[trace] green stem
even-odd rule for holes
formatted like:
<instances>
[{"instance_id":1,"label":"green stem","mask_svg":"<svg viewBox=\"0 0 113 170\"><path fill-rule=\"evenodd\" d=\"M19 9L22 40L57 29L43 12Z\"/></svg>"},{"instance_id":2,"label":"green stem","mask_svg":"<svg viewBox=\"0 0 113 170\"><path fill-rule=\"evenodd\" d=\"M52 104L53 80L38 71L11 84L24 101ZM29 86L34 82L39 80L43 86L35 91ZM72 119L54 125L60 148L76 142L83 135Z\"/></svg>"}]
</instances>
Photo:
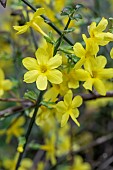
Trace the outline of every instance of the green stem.
<instances>
[{"instance_id":1,"label":"green stem","mask_svg":"<svg viewBox=\"0 0 113 170\"><path fill-rule=\"evenodd\" d=\"M61 35L57 41L56 46L55 45L53 56L56 55L58 48L60 45L62 41L62 40L64 37L65 29L66 31L71 21L70 16L68 20L68 21L64 29L64 30Z\"/></svg>"},{"instance_id":2,"label":"green stem","mask_svg":"<svg viewBox=\"0 0 113 170\"><path fill-rule=\"evenodd\" d=\"M37 113L38 110L40 106L40 102L41 102L44 91L40 91L40 93L37 100L35 108L33 115L33 116L30 121L27 131L26 135L25 136L26 143L24 144L23 148L23 152L20 153L16 166L16 169L14 170L18 170L18 169L20 165L21 161L23 158L25 154L26 144L27 146L28 141L32 128L35 121L35 120Z\"/></svg>"},{"instance_id":3,"label":"green stem","mask_svg":"<svg viewBox=\"0 0 113 170\"><path fill-rule=\"evenodd\" d=\"M44 19L45 23L46 23L52 27L59 35L62 35L62 33L51 21L51 20L43 15L40 16ZM29 2L25 0L20 0L22 1L27 5L34 11L36 12L37 9L30 3ZM63 36L64 40L69 44L72 46L73 46L73 44L67 37Z\"/></svg>"},{"instance_id":4,"label":"green stem","mask_svg":"<svg viewBox=\"0 0 113 170\"><path fill-rule=\"evenodd\" d=\"M71 21L70 16L68 20L68 21L64 29L64 31L67 30L68 27Z\"/></svg>"}]
</instances>

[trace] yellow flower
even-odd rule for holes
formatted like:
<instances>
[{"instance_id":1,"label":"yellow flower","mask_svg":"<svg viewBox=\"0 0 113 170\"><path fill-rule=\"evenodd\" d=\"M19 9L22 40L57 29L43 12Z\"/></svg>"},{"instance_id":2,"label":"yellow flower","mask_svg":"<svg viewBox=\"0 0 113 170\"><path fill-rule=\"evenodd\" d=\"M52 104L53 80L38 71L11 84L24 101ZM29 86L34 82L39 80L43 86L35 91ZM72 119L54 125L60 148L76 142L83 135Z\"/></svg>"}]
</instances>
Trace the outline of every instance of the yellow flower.
<instances>
[{"instance_id":1,"label":"yellow flower","mask_svg":"<svg viewBox=\"0 0 113 170\"><path fill-rule=\"evenodd\" d=\"M89 77L85 80L87 81L82 85L87 89L88 89L92 91L92 86L94 86L98 93L102 95L106 95L106 90L103 80L105 80L109 79L113 77L113 69L111 68L104 68L107 62L106 58L103 56L99 56L95 58L95 61L97 62L93 62L90 66L91 67L85 67L85 71L86 69L89 73Z\"/></svg>"},{"instance_id":2,"label":"yellow flower","mask_svg":"<svg viewBox=\"0 0 113 170\"><path fill-rule=\"evenodd\" d=\"M68 123L62 128L59 127L58 131L57 142L57 152L56 150L57 154L58 158L60 156L61 157L63 155L68 153L70 149L71 145L71 138L69 133L70 127Z\"/></svg>"},{"instance_id":3,"label":"yellow flower","mask_svg":"<svg viewBox=\"0 0 113 170\"><path fill-rule=\"evenodd\" d=\"M56 164L55 151L55 144L56 138L54 134L53 133L50 139L47 139L46 137L45 142L46 144L45 145L41 145L40 148L41 149L46 151L46 159L51 161L51 162L54 166Z\"/></svg>"},{"instance_id":4,"label":"yellow flower","mask_svg":"<svg viewBox=\"0 0 113 170\"><path fill-rule=\"evenodd\" d=\"M5 80L5 76L4 73L2 69L0 69L0 95L1 97L4 93L4 91L7 91L11 89L12 87L12 82L10 80L6 79Z\"/></svg>"},{"instance_id":5,"label":"yellow flower","mask_svg":"<svg viewBox=\"0 0 113 170\"><path fill-rule=\"evenodd\" d=\"M17 169L20 170L30 170L28 169L32 168L33 162L32 160L28 158L24 158L21 163L19 168Z\"/></svg>"},{"instance_id":6,"label":"yellow flower","mask_svg":"<svg viewBox=\"0 0 113 170\"><path fill-rule=\"evenodd\" d=\"M39 109L37 113L36 120L35 118L35 123L39 126L44 126L44 125L46 121L46 120L52 112L52 109L48 109L48 108L42 105L39 107ZM32 116L34 111L34 109L30 114L30 116Z\"/></svg>"},{"instance_id":7,"label":"yellow flower","mask_svg":"<svg viewBox=\"0 0 113 170\"><path fill-rule=\"evenodd\" d=\"M29 27L32 27L33 28L44 36L47 36L46 32L45 34L44 31L36 24L39 23L42 21L42 18L39 16L43 14L45 10L43 9L45 8L40 8L38 9L37 10L34 14L32 19L24 25L20 26L13 26L14 29L18 31L17 34L22 34L27 31Z\"/></svg>"},{"instance_id":8,"label":"yellow flower","mask_svg":"<svg viewBox=\"0 0 113 170\"><path fill-rule=\"evenodd\" d=\"M76 156L74 160L74 163L70 169L71 170L91 170L91 167L89 163L83 162L83 160L81 156Z\"/></svg>"},{"instance_id":9,"label":"yellow flower","mask_svg":"<svg viewBox=\"0 0 113 170\"><path fill-rule=\"evenodd\" d=\"M44 95L44 100L46 101L50 101L55 102L57 99L58 94L59 96L60 90L60 85L62 84L56 85L58 84L54 84L51 88L46 91Z\"/></svg>"},{"instance_id":10,"label":"yellow flower","mask_svg":"<svg viewBox=\"0 0 113 170\"><path fill-rule=\"evenodd\" d=\"M87 38L85 35L84 33L82 36L85 42L86 46L85 50L81 43L79 43L77 42L74 46L73 48L74 50L75 55L80 58L80 59L75 66L76 69L78 69L84 64L88 64L86 63L92 62L93 59L96 55L99 50L99 48L97 44L97 42L96 44L92 38Z\"/></svg>"},{"instance_id":11,"label":"yellow flower","mask_svg":"<svg viewBox=\"0 0 113 170\"><path fill-rule=\"evenodd\" d=\"M96 27L96 22L92 22L90 26L89 25L88 29L90 36L93 40L93 41L99 45L103 46L109 43L109 41L113 41L113 34L109 32L103 32L106 28L108 24L107 18L106 20L104 17L103 17L100 22L99 22L97 26Z\"/></svg>"},{"instance_id":12,"label":"yellow flower","mask_svg":"<svg viewBox=\"0 0 113 170\"><path fill-rule=\"evenodd\" d=\"M47 90L45 94L44 95L44 100L46 101L50 101L55 102L57 100L57 96L60 94L62 96L64 96L67 92L69 89L66 82L65 81L64 77L63 79L64 79L62 83L58 84L53 84L51 88Z\"/></svg>"},{"instance_id":13,"label":"yellow flower","mask_svg":"<svg viewBox=\"0 0 113 170\"><path fill-rule=\"evenodd\" d=\"M1 131L0 135L6 134L7 135L6 142L9 143L12 137L13 136L17 137L21 136L24 132L24 128L20 127L25 123L25 118L23 117L18 118L15 122L15 119L13 120L11 125L8 129L4 130L1 130L0 133Z\"/></svg>"},{"instance_id":14,"label":"yellow flower","mask_svg":"<svg viewBox=\"0 0 113 170\"><path fill-rule=\"evenodd\" d=\"M39 48L36 52L36 59L29 57L23 59L23 65L29 70L24 76L24 81L27 83L32 83L36 81L37 88L40 90L45 90L47 87L47 80L54 84L60 84L62 81L62 73L57 69L56 68L60 66L62 63L62 57L58 54L56 54L53 58L53 55L50 59L50 54L43 48Z\"/></svg>"},{"instance_id":15,"label":"yellow flower","mask_svg":"<svg viewBox=\"0 0 113 170\"><path fill-rule=\"evenodd\" d=\"M10 159L6 159L4 160L3 161L3 165L2 166L7 170L15 170L16 164L16 160Z\"/></svg>"},{"instance_id":16,"label":"yellow flower","mask_svg":"<svg viewBox=\"0 0 113 170\"><path fill-rule=\"evenodd\" d=\"M82 104L82 100L81 96L78 96L74 97L73 101L72 98L72 92L70 89L64 97L64 101L57 102L59 103L56 105L56 109L58 113L62 113L63 115L62 114L61 127L62 127L66 124L69 118L70 115L72 119L79 127L80 125L76 118L79 116L79 110L76 108L78 107Z\"/></svg>"},{"instance_id":17,"label":"yellow flower","mask_svg":"<svg viewBox=\"0 0 113 170\"><path fill-rule=\"evenodd\" d=\"M53 116L53 112L52 110L52 114L50 114L48 119L46 119L43 121L43 125L41 126L40 127L44 133L45 134L47 135L53 133L54 132L55 134L56 128L56 122L57 124L54 114Z\"/></svg>"},{"instance_id":18,"label":"yellow flower","mask_svg":"<svg viewBox=\"0 0 113 170\"><path fill-rule=\"evenodd\" d=\"M13 158L15 159L7 159L3 160L3 167L8 170L15 170L17 161L19 156L19 154L15 154L17 155ZM20 166L18 169L19 170L28 170L32 167L33 163L33 161L32 160L28 158L24 158L24 160L23 158Z\"/></svg>"},{"instance_id":19,"label":"yellow flower","mask_svg":"<svg viewBox=\"0 0 113 170\"><path fill-rule=\"evenodd\" d=\"M86 71L82 69L77 69L76 71L76 67L75 67L71 69L69 73L65 73L65 78L64 76L65 80L67 77L67 79L68 88L72 88L75 89L79 87L79 81L85 81L88 76L88 75L87 71Z\"/></svg>"}]
</instances>

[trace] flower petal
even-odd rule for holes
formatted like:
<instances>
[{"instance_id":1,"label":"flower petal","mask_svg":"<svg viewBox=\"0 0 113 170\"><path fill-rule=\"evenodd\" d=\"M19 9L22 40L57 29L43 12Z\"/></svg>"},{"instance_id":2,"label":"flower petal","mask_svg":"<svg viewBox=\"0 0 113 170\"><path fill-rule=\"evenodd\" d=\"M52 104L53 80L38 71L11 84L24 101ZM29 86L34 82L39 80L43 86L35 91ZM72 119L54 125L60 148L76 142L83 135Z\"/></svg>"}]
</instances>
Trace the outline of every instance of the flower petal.
<instances>
[{"instance_id":1,"label":"flower petal","mask_svg":"<svg viewBox=\"0 0 113 170\"><path fill-rule=\"evenodd\" d=\"M37 60L39 65L43 65L47 64L48 60L49 60L49 56L45 49L43 48L38 48L38 49L35 53Z\"/></svg>"},{"instance_id":2,"label":"flower petal","mask_svg":"<svg viewBox=\"0 0 113 170\"><path fill-rule=\"evenodd\" d=\"M104 17L103 17L97 26L95 30L98 32L101 32L105 30L108 24L107 18L106 20Z\"/></svg>"},{"instance_id":3,"label":"flower petal","mask_svg":"<svg viewBox=\"0 0 113 170\"><path fill-rule=\"evenodd\" d=\"M74 68L76 69L80 69L83 64L84 64L86 60L85 57L83 57L75 64Z\"/></svg>"},{"instance_id":4,"label":"flower petal","mask_svg":"<svg viewBox=\"0 0 113 170\"><path fill-rule=\"evenodd\" d=\"M50 101L48 100L53 101L54 101L58 95L59 94L59 90L53 87L51 87L51 88L47 90L43 97L45 101Z\"/></svg>"},{"instance_id":5,"label":"flower petal","mask_svg":"<svg viewBox=\"0 0 113 170\"><path fill-rule=\"evenodd\" d=\"M80 81L84 81L89 77L89 73L83 69L77 69L79 70L75 70L75 78Z\"/></svg>"},{"instance_id":6,"label":"flower petal","mask_svg":"<svg viewBox=\"0 0 113 170\"><path fill-rule=\"evenodd\" d=\"M39 25L34 22L31 22L31 27L36 30L36 31L40 33L44 36L46 37L48 35L40 28L42 27L37 26Z\"/></svg>"},{"instance_id":7,"label":"flower petal","mask_svg":"<svg viewBox=\"0 0 113 170\"><path fill-rule=\"evenodd\" d=\"M12 82L11 81L6 79L6 80L3 81L2 84L4 90L10 90L12 87Z\"/></svg>"},{"instance_id":8,"label":"flower petal","mask_svg":"<svg viewBox=\"0 0 113 170\"><path fill-rule=\"evenodd\" d=\"M27 30L29 27L29 25L27 23L26 25L20 26L13 26L14 29L18 31L16 34L22 34L27 31Z\"/></svg>"},{"instance_id":9,"label":"flower petal","mask_svg":"<svg viewBox=\"0 0 113 170\"><path fill-rule=\"evenodd\" d=\"M100 70L100 68L104 68L107 63L107 59L103 56L101 55L95 58L97 63L97 66Z\"/></svg>"},{"instance_id":10,"label":"flower petal","mask_svg":"<svg viewBox=\"0 0 113 170\"><path fill-rule=\"evenodd\" d=\"M45 90L47 87L47 77L43 75L39 75L36 81L37 88L40 90Z\"/></svg>"},{"instance_id":11,"label":"flower petal","mask_svg":"<svg viewBox=\"0 0 113 170\"><path fill-rule=\"evenodd\" d=\"M72 101L72 95L73 95L71 90L69 90L64 97L64 102L67 107L71 105Z\"/></svg>"},{"instance_id":12,"label":"flower petal","mask_svg":"<svg viewBox=\"0 0 113 170\"><path fill-rule=\"evenodd\" d=\"M24 59L23 58L22 62L25 68L29 70L37 70L38 68L37 60L34 58L28 57Z\"/></svg>"},{"instance_id":13,"label":"flower petal","mask_svg":"<svg viewBox=\"0 0 113 170\"><path fill-rule=\"evenodd\" d=\"M107 41L113 41L113 34L109 32L105 33L104 34L104 40Z\"/></svg>"},{"instance_id":14,"label":"flower petal","mask_svg":"<svg viewBox=\"0 0 113 170\"><path fill-rule=\"evenodd\" d=\"M98 93L104 96L106 95L106 89L104 83L99 79L95 79L94 84L94 86Z\"/></svg>"},{"instance_id":15,"label":"flower petal","mask_svg":"<svg viewBox=\"0 0 113 170\"><path fill-rule=\"evenodd\" d=\"M113 68L109 68L107 69L102 69L102 71L98 72L98 76L102 78L107 79L113 78Z\"/></svg>"},{"instance_id":16,"label":"flower petal","mask_svg":"<svg viewBox=\"0 0 113 170\"><path fill-rule=\"evenodd\" d=\"M69 79L68 86L70 88L71 88L75 89L79 87L79 81L74 80L76 79L71 79L70 81Z\"/></svg>"},{"instance_id":17,"label":"flower petal","mask_svg":"<svg viewBox=\"0 0 113 170\"><path fill-rule=\"evenodd\" d=\"M33 17L33 19L36 17L41 15L45 13L45 9L43 8L38 8L34 14Z\"/></svg>"},{"instance_id":18,"label":"flower petal","mask_svg":"<svg viewBox=\"0 0 113 170\"><path fill-rule=\"evenodd\" d=\"M84 88L87 89L91 90L92 92L92 88L94 81L94 79L90 78L89 77L83 85Z\"/></svg>"},{"instance_id":19,"label":"flower petal","mask_svg":"<svg viewBox=\"0 0 113 170\"><path fill-rule=\"evenodd\" d=\"M55 69L54 70L50 70L47 75L48 80L52 83L55 84L59 84L63 81L62 76L62 74L59 70Z\"/></svg>"},{"instance_id":20,"label":"flower petal","mask_svg":"<svg viewBox=\"0 0 113 170\"><path fill-rule=\"evenodd\" d=\"M48 66L51 68L49 69L53 69L59 67L62 63L62 56L61 56L58 54L53 57L51 58L50 59L48 62Z\"/></svg>"},{"instance_id":21,"label":"flower petal","mask_svg":"<svg viewBox=\"0 0 113 170\"><path fill-rule=\"evenodd\" d=\"M64 113L66 111L66 107L63 101L61 101L56 104L56 109L58 113Z\"/></svg>"},{"instance_id":22,"label":"flower petal","mask_svg":"<svg viewBox=\"0 0 113 170\"><path fill-rule=\"evenodd\" d=\"M62 116L61 123L61 127L63 127L67 122L69 118L69 114L67 113L66 113Z\"/></svg>"},{"instance_id":23,"label":"flower petal","mask_svg":"<svg viewBox=\"0 0 113 170\"><path fill-rule=\"evenodd\" d=\"M80 58L84 57L86 52L85 51L85 50L81 44L80 43L76 43L73 48L74 50L75 55Z\"/></svg>"},{"instance_id":24,"label":"flower petal","mask_svg":"<svg viewBox=\"0 0 113 170\"><path fill-rule=\"evenodd\" d=\"M77 97L76 95L72 101L72 107L74 108L78 107L82 104L82 100L83 101L81 96L78 95Z\"/></svg>"},{"instance_id":25,"label":"flower petal","mask_svg":"<svg viewBox=\"0 0 113 170\"><path fill-rule=\"evenodd\" d=\"M107 45L109 42L107 39L106 34L108 33L102 32L101 33L97 33L95 34L95 38L94 39L97 44L103 46ZM105 37L106 37L106 38L105 39Z\"/></svg>"},{"instance_id":26,"label":"flower petal","mask_svg":"<svg viewBox=\"0 0 113 170\"><path fill-rule=\"evenodd\" d=\"M24 74L24 81L27 83L32 83L36 81L38 76L38 71L36 70L31 70L33 71L29 71Z\"/></svg>"},{"instance_id":27,"label":"flower petal","mask_svg":"<svg viewBox=\"0 0 113 170\"><path fill-rule=\"evenodd\" d=\"M85 42L86 46L86 52L87 50L86 58L88 54L89 56L90 54L90 57L94 55L96 55L99 50L98 44L96 43L95 42L92 38L87 38L85 34L82 34L82 36Z\"/></svg>"},{"instance_id":28,"label":"flower petal","mask_svg":"<svg viewBox=\"0 0 113 170\"><path fill-rule=\"evenodd\" d=\"M93 75L92 70L93 72L94 67L97 66L98 63L96 62L95 58L91 57L92 58L87 58L86 62L84 63L84 67L86 71L90 73L90 75Z\"/></svg>"},{"instance_id":29,"label":"flower petal","mask_svg":"<svg viewBox=\"0 0 113 170\"><path fill-rule=\"evenodd\" d=\"M94 36L93 33L96 27L96 22L92 22L90 26L88 26L88 31L90 36L93 37Z\"/></svg>"},{"instance_id":30,"label":"flower petal","mask_svg":"<svg viewBox=\"0 0 113 170\"><path fill-rule=\"evenodd\" d=\"M79 126L80 126L80 125L76 118L79 116L79 110L77 109L75 109L74 112L73 111L70 115L73 121Z\"/></svg>"}]
</instances>

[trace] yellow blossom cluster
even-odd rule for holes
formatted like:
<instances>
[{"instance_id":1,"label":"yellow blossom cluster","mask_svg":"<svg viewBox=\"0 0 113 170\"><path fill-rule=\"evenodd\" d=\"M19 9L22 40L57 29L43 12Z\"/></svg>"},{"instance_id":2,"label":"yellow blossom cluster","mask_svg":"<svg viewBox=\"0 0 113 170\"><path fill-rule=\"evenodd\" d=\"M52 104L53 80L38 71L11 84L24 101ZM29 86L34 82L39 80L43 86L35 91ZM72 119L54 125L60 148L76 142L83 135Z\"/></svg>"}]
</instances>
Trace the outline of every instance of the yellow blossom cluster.
<instances>
[{"instance_id":1,"label":"yellow blossom cluster","mask_svg":"<svg viewBox=\"0 0 113 170\"><path fill-rule=\"evenodd\" d=\"M83 33L83 39L86 45L86 48L83 47L81 43L76 42L73 48L74 52L74 54L80 59L75 65L75 69L80 69L86 71L87 76L85 79L85 83L83 84L84 88L92 91L94 87L97 92L102 95L106 95L106 88L104 82L104 81L109 79L113 77L113 68L105 68L106 64L107 64L107 60L105 56L101 55L98 56L97 54L99 51L99 47L107 45L110 41L113 41L113 34L109 32L103 32L106 28L108 24L108 20L103 17L96 27L96 22L92 22L91 24L88 28L88 31L90 36L88 39ZM112 54L112 51L111 52Z\"/></svg>"},{"instance_id":2,"label":"yellow blossom cluster","mask_svg":"<svg viewBox=\"0 0 113 170\"><path fill-rule=\"evenodd\" d=\"M38 146L41 150L46 151L46 159L51 161L52 165L56 164L56 156L64 154L69 151L70 145L70 139L68 135L61 140L60 144L55 144L58 139L58 133L65 134L65 130L63 133L62 129L67 127L70 117L79 127L80 125L77 119L79 116L79 112L78 108L82 105L83 100L81 96L74 94L75 90L80 87L82 89L91 91L93 93L98 93L103 96L105 96L107 91L105 84L105 82L113 77L113 68L105 68L107 61L106 57L100 54L101 53L100 48L106 46L109 42L113 41L113 34L109 32L105 32L108 24L108 20L103 17L98 24L96 22L92 22L88 27L89 37L82 33L83 43L76 42L69 51L70 57L74 56L76 60L70 59L68 54L63 52L60 48L56 49L56 43L52 42L48 42L37 49L35 53L35 57L27 57L22 60L23 65L28 71L24 75L24 82L28 83L32 83L36 82L36 86L39 91L45 91L42 102L38 110L36 118L35 123L42 128L45 134L49 133L51 131L50 135L45 136L45 143ZM14 29L18 31L17 34L21 34L25 32L30 27L31 27L46 37L46 41L49 36L42 30L38 24L41 18L40 17L44 12L44 8L39 8L34 14L32 19L23 26L14 26ZM74 162L74 166L69 169L80 169L79 168L89 170L90 168L89 164L80 165L84 162L78 156ZM58 131L56 136L55 118L60 124L63 128ZM111 49L110 54L113 59L113 49ZM74 64L70 66L69 60L73 61ZM65 151L60 149L62 145ZM31 112L30 116L31 118L33 114ZM65 145L63 140L66 140ZM47 5L49 2L47 0Z\"/></svg>"},{"instance_id":3,"label":"yellow blossom cluster","mask_svg":"<svg viewBox=\"0 0 113 170\"><path fill-rule=\"evenodd\" d=\"M59 101L54 107L55 113L60 115L61 126L64 126L70 117L71 117L74 122L79 126L79 124L76 118L79 116L79 112L77 108L82 104L82 100L81 96L77 96L73 98L73 94L72 89L76 89L79 88L79 82L83 82L83 86L86 90L95 91L102 95L106 95L106 88L104 82L109 79L113 77L113 68L105 68L107 61L106 57L102 55L98 55L99 50L101 46L105 46L111 41L113 41L113 34L109 32L104 32L108 24L108 20L103 17L97 25L96 22L92 22L90 26L88 26L88 31L90 36L87 38L85 34L81 34L85 43L85 48L81 43L77 42L75 43L71 52L73 54L79 59L69 70L68 65L68 59L64 65L63 58L67 58L67 55L63 56L62 53L57 53L54 57L53 53L55 48L54 44L47 43L46 48L45 46L37 49L35 53L36 58L30 57L24 58L22 62L23 62L24 67L29 71L24 74L24 81L27 83L31 83L36 82L36 85L39 90L47 90L44 96L44 101L48 101L55 102L58 100L58 96L64 97L64 101ZM33 19L34 18L37 18L37 13L38 15L42 14L42 9L38 9L34 15ZM19 27L18 33L23 33L23 27ZM30 21L31 27L35 20L34 19ZM110 53L112 57L112 49ZM37 12L41 10L41 13ZM47 83L51 83L51 87L49 84ZM43 113L43 119L45 117Z\"/></svg>"},{"instance_id":4,"label":"yellow blossom cluster","mask_svg":"<svg viewBox=\"0 0 113 170\"><path fill-rule=\"evenodd\" d=\"M23 128L20 126L24 125L25 121L25 118L23 117L18 117L20 118L16 119L13 120L8 128L3 130L0 130L0 136L4 134L6 135L6 142L9 143L14 135L16 138L17 138L24 134L24 128Z\"/></svg>"}]
</instances>

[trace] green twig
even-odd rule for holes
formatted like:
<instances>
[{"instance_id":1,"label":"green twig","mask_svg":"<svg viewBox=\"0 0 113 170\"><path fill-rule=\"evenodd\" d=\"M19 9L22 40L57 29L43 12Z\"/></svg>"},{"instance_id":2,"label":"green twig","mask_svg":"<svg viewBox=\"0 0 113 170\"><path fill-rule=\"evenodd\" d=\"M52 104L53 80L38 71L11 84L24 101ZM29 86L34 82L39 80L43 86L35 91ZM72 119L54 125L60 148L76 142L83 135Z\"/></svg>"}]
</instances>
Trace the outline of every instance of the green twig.
<instances>
[{"instance_id":1,"label":"green twig","mask_svg":"<svg viewBox=\"0 0 113 170\"><path fill-rule=\"evenodd\" d=\"M67 30L69 25L71 21L70 16L68 20L68 21L64 29L64 30L61 35L57 41L54 51L54 54L52 55L56 55L58 48L60 45L62 41L62 40L64 37L65 30Z\"/></svg>"},{"instance_id":2,"label":"green twig","mask_svg":"<svg viewBox=\"0 0 113 170\"><path fill-rule=\"evenodd\" d=\"M40 102L41 102L44 91L40 91L40 93L37 100L35 108L33 115L33 116L30 121L27 131L26 135L25 136L25 140L26 142L23 147L23 152L20 153L16 166L16 169L14 170L18 170L19 167L22 159L24 157L26 146L28 142L29 137L32 129L33 125L34 124L37 113L38 110L40 106Z\"/></svg>"}]
</instances>

